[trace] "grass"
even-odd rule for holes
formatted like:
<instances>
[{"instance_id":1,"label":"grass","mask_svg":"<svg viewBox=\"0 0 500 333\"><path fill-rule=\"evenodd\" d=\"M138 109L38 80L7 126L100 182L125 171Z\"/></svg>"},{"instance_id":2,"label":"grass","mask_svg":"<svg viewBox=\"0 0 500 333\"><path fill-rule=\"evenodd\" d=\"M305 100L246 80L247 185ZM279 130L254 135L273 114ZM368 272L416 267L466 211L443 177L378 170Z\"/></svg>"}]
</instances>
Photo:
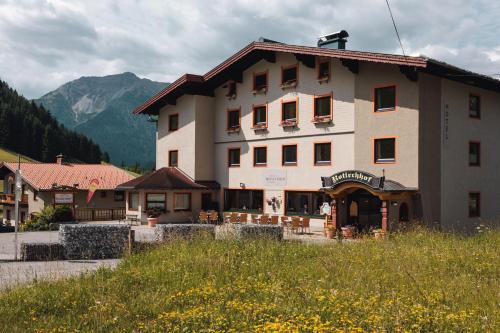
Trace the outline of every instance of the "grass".
<instances>
[{"instance_id":1,"label":"grass","mask_svg":"<svg viewBox=\"0 0 500 333\"><path fill-rule=\"evenodd\" d=\"M0 295L0 331L17 332L192 332L242 332L249 331L272 332L360 332L364 331L411 332L472 332L499 331L500 259L500 232L496 231L468 238L421 231L393 236L387 240L368 240L357 243L318 245L308 245L292 242L275 242L268 240L242 242L199 240L192 242L178 241L129 257L114 271L103 269L88 275L56 282L40 282L34 285L14 289Z\"/></svg>"}]
</instances>

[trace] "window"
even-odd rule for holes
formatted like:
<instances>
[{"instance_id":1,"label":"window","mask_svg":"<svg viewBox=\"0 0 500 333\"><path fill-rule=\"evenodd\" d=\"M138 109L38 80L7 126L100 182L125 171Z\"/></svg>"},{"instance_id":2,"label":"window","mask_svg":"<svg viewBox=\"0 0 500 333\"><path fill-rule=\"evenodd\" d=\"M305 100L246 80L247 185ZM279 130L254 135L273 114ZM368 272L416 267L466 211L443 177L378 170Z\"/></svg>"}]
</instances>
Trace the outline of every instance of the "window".
<instances>
[{"instance_id":1,"label":"window","mask_svg":"<svg viewBox=\"0 0 500 333\"><path fill-rule=\"evenodd\" d=\"M260 105L258 106L254 106L253 109L253 127L256 128L263 128L267 127L267 106L265 105Z\"/></svg>"},{"instance_id":2,"label":"window","mask_svg":"<svg viewBox=\"0 0 500 333\"><path fill-rule=\"evenodd\" d=\"M240 165L240 148L230 148L228 151L228 166L231 167L239 167Z\"/></svg>"},{"instance_id":3,"label":"window","mask_svg":"<svg viewBox=\"0 0 500 333\"><path fill-rule=\"evenodd\" d=\"M267 147L254 147L254 166L266 166L267 164Z\"/></svg>"},{"instance_id":4,"label":"window","mask_svg":"<svg viewBox=\"0 0 500 333\"><path fill-rule=\"evenodd\" d=\"M231 110L228 110L227 117L227 130L230 131L235 131L240 129L240 109L235 109Z\"/></svg>"},{"instance_id":5,"label":"window","mask_svg":"<svg viewBox=\"0 0 500 333\"><path fill-rule=\"evenodd\" d=\"M408 222L409 220L409 209L407 203L403 202L400 206L399 213L399 221L402 222Z\"/></svg>"},{"instance_id":6,"label":"window","mask_svg":"<svg viewBox=\"0 0 500 333\"><path fill-rule=\"evenodd\" d=\"M282 86L285 85L296 86L298 77L298 65L293 65L286 67L282 67L282 83L281 81Z\"/></svg>"},{"instance_id":7,"label":"window","mask_svg":"<svg viewBox=\"0 0 500 333\"><path fill-rule=\"evenodd\" d=\"M119 201L124 201L125 199L125 192L123 191L115 191L114 194L114 201L121 202Z\"/></svg>"},{"instance_id":8,"label":"window","mask_svg":"<svg viewBox=\"0 0 500 333\"><path fill-rule=\"evenodd\" d=\"M139 193L135 192L129 192L128 197L128 209L131 210L138 210L139 202Z\"/></svg>"},{"instance_id":9,"label":"window","mask_svg":"<svg viewBox=\"0 0 500 333\"><path fill-rule=\"evenodd\" d=\"M322 218L324 217L321 214L320 209L324 202L329 202L330 199L328 197L324 192L307 192L289 191L285 191L285 214L289 216L300 215L312 216Z\"/></svg>"},{"instance_id":10,"label":"window","mask_svg":"<svg viewBox=\"0 0 500 333\"><path fill-rule=\"evenodd\" d=\"M263 213L264 199L263 190L251 190L229 189L224 189L224 211L241 211L259 213Z\"/></svg>"},{"instance_id":11,"label":"window","mask_svg":"<svg viewBox=\"0 0 500 333\"><path fill-rule=\"evenodd\" d=\"M374 111L377 112L394 111L396 106L396 86L389 86L387 87L375 88L374 95L375 99L374 106Z\"/></svg>"},{"instance_id":12,"label":"window","mask_svg":"<svg viewBox=\"0 0 500 333\"><path fill-rule=\"evenodd\" d=\"M478 142L469 142L469 166L480 166L480 143Z\"/></svg>"},{"instance_id":13,"label":"window","mask_svg":"<svg viewBox=\"0 0 500 333\"><path fill-rule=\"evenodd\" d=\"M178 114L171 114L173 115L169 115L169 131L173 131L178 130L179 124L179 118Z\"/></svg>"},{"instance_id":14,"label":"window","mask_svg":"<svg viewBox=\"0 0 500 333\"><path fill-rule=\"evenodd\" d=\"M314 164L317 165L326 165L331 164L331 143L315 143L314 146Z\"/></svg>"},{"instance_id":15,"label":"window","mask_svg":"<svg viewBox=\"0 0 500 333\"><path fill-rule=\"evenodd\" d=\"M322 81L326 81L329 80L330 76L330 61L328 60L326 61L319 62L318 67L318 80Z\"/></svg>"},{"instance_id":16,"label":"window","mask_svg":"<svg viewBox=\"0 0 500 333\"><path fill-rule=\"evenodd\" d=\"M469 95L469 117L472 118L480 119L480 97L476 95L471 95L473 94Z\"/></svg>"},{"instance_id":17,"label":"window","mask_svg":"<svg viewBox=\"0 0 500 333\"><path fill-rule=\"evenodd\" d=\"M174 210L179 211L190 211L191 209L191 194L189 193L175 193L174 196Z\"/></svg>"},{"instance_id":18,"label":"window","mask_svg":"<svg viewBox=\"0 0 500 333\"><path fill-rule=\"evenodd\" d=\"M33 195L34 201L37 201L38 197L38 191L37 190L33 190Z\"/></svg>"},{"instance_id":19,"label":"window","mask_svg":"<svg viewBox=\"0 0 500 333\"><path fill-rule=\"evenodd\" d=\"M234 81L229 81L227 87L228 85L227 97L235 97L236 95L236 82Z\"/></svg>"},{"instance_id":20,"label":"window","mask_svg":"<svg viewBox=\"0 0 500 333\"><path fill-rule=\"evenodd\" d=\"M297 165L297 145L284 145L282 148L282 165L287 166L293 166Z\"/></svg>"},{"instance_id":21,"label":"window","mask_svg":"<svg viewBox=\"0 0 500 333\"><path fill-rule=\"evenodd\" d=\"M331 95L329 95L325 96L315 97L314 102L314 117L317 118L330 117L332 108L331 107Z\"/></svg>"},{"instance_id":22,"label":"window","mask_svg":"<svg viewBox=\"0 0 500 333\"><path fill-rule=\"evenodd\" d=\"M260 73L254 73L254 77L253 88L255 92L264 91L264 93L267 89L267 70L266 72Z\"/></svg>"},{"instance_id":23,"label":"window","mask_svg":"<svg viewBox=\"0 0 500 333\"><path fill-rule=\"evenodd\" d=\"M374 163L395 163L395 138L386 138L382 139L374 139Z\"/></svg>"},{"instance_id":24,"label":"window","mask_svg":"<svg viewBox=\"0 0 500 333\"><path fill-rule=\"evenodd\" d=\"M291 101L289 102L283 102L282 105L282 123L291 122L296 122L297 118L297 102L295 101Z\"/></svg>"},{"instance_id":25,"label":"window","mask_svg":"<svg viewBox=\"0 0 500 333\"><path fill-rule=\"evenodd\" d=\"M168 162L169 167L178 167L178 150L171 150L173 151L169 151Z\"/></svg>"},{"instance_id":26,"label":"window","mask_svg":"<svg viewBox=\"0 0 500 333\"><path fill-rule=\"evenodd\" d=\"M468 207L469 213L469 217L480 217L480 193L478 192L472 192L470 193L469 194L469 202Z\"/></svg>"},{"instance_id":27,"label":"window","mask_svg":"<svg viewBox=\"0 0 500 333\"><path fill-rule=\"evenodd\" d=\"M146 196L146 209L157 208L161 209L166 212L166 194L164 193L147 193Z\"/></svg>"}]
</instances>

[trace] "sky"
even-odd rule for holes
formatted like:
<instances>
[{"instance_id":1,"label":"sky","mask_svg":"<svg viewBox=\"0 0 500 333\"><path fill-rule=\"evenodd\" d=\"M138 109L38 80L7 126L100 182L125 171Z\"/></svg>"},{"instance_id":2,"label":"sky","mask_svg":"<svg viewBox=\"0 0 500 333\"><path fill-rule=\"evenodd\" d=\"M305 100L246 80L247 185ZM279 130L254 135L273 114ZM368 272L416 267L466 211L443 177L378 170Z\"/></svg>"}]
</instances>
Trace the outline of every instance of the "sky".
<instances>
[{"instance_id":1,"label":"sky","mask_svg":"<svg viewBox=\"0 0 500 333\"><path fill-rule=\"evenodd\" d=\"M262 0L163 0L151 1L129 0L88 0L84 1L40 0L0 0L0 78L28 98L37 98L67 82L83 76L101 76L129 71L154 81L171 82L185 73L203 74L260 36L291 44L315 46L318 36L343 29L350 33L347 49L402 54L385 0L290 0L284 1ZM500 74L500 0L389 0L406 54L428 56L486 75Z\"/></svg>"}]
</instances>

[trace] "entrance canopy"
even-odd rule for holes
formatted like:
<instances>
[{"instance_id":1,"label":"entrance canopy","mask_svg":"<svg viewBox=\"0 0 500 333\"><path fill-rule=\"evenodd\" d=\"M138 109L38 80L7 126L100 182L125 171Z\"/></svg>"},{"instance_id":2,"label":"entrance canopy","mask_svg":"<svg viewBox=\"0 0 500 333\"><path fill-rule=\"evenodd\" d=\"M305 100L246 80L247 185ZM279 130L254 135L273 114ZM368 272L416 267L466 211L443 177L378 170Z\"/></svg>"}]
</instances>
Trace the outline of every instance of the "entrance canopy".
<instances>
[{"instance_id":1,"label":"entrance canopy","mask_svg":"<svg viewBox=\"0 0 500 333\"><path fill-rule=\"evenodd\" d=\"M325 191L334 196L341 193L350 188L362 188L373 194L382 198L392 193L392 194L406 192L413 192L417 190L416 188L406 187L400 183L395 181L386 179L385 176L381 177L378 177L370 173L358 170L349 170L340 172L328 177L322 177L322 190Z\"/></svg>"}]
</instances>

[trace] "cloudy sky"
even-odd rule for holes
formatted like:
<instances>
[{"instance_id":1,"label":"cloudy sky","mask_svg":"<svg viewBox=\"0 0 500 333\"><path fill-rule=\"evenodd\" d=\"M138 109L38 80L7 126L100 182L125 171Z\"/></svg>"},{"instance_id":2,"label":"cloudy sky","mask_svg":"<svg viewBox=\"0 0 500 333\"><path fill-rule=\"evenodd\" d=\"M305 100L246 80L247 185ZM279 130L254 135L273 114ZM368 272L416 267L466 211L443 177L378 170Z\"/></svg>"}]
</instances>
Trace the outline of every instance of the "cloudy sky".
<instances>
[{"instance_id":1,"label":"cloudy sky","mask_svg":"<svg viewBox=\"0 0 500 333\"><path fill-rule=\"evenodd\" d=\"M39 97L66 82L84 76L98 76L131 71L139 76L169 83L185 72L202 74L249 43L261 36L292 44L315 45L317 36L344 28L350 33L348 49L395 53L401 53L384 0L292 0L284 1L262 0L161 0L154 1L124 0L50 1L0 0L0 78L29 98ZM390 0L406 53L414 55L423 54L488 75L500 74L500 0Z\"/></svg>"}]
</instances>

